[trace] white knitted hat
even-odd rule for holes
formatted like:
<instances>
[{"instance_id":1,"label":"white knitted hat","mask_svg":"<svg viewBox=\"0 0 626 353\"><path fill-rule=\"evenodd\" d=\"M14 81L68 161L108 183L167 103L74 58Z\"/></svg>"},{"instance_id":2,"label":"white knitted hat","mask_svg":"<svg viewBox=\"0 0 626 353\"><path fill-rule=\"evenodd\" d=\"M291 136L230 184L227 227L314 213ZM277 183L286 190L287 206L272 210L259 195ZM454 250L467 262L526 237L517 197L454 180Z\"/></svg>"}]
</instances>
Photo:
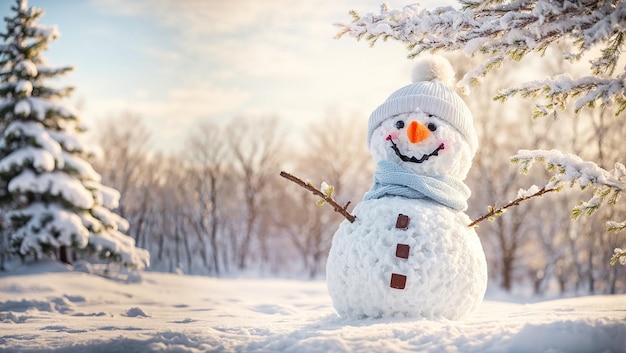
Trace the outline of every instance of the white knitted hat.
<instances>
[{"instance_id":1,"label":"white knitted hat","mask_svg":"<svg viewBox=\"0 0 626 353\"><path fill-rule=\"evenodd\" d=\"M413 72L413 83L399 89L390 95L385 102L376 108L371 114L369 118L368 136L367 140L369 145L374 130L380 126L382 122L400 114L413 112L418 109L445 121L457 129L466 138L473 156L478 146L478 138L474 127L472 115L469 109L462 99L450 87L454 79L454 72L448 60L438 56L432 56L424 58L417 64Z\"/></svg>"}]
</instances>

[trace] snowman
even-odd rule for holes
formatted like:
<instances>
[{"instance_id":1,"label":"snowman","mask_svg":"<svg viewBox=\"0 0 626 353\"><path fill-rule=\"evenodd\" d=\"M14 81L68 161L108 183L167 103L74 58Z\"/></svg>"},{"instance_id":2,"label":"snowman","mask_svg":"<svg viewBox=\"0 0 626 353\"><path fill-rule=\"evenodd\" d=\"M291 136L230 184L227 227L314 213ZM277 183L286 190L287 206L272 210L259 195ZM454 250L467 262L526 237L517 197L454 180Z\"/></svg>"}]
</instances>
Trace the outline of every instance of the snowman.
<instances>
[{"instance_id":1,"label":"snowman","mask_svg":"<svg viewBox=\"0 0 626 353\"><path fill-rule=\"evenodd\" d=\"M373 186L353 211L357 219L353 222L344 221L334 235L327 263L326 275L328 290L336 310L342 317L350 318L381 317L418 317L430 319L463 319L475 311L483 299L487 282L487 270L484 252L474 229L468 226L470 220L465 213L470 190L463 182L470 168L478 143L471 113L460 97L450 88L454 79L453 69L445 58L432 56L424 59L416 65L413 75L413 83L397 90L370 115L367 140L370 151L377 165Z\"/></svg>"}]
</instances>

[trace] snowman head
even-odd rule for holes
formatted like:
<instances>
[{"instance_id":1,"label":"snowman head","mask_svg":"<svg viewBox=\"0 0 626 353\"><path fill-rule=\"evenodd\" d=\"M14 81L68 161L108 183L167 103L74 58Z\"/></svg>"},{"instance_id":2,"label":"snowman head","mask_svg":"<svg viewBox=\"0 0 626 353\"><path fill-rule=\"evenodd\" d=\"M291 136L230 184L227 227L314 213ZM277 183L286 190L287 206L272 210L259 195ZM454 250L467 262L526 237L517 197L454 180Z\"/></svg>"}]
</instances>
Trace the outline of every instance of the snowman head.
<instances>
[{"instance_id":1,"label":"snowman head","mask_svg":"<svg viewBox=\"0 0 626 353\"><path fill-rule=\"evenodd\" d=\"M441 57L432 56L424 59L417 64L413 73L413 83L397 90L371 114L369 119L368 140L369 148L375 161L388 160L396 162L417 174L426 175L447 175L465 179L471 165L478 143L471 113L463 101L450 87L454 79L454 72L449 62Z\"/></svg>"}]
</instances>

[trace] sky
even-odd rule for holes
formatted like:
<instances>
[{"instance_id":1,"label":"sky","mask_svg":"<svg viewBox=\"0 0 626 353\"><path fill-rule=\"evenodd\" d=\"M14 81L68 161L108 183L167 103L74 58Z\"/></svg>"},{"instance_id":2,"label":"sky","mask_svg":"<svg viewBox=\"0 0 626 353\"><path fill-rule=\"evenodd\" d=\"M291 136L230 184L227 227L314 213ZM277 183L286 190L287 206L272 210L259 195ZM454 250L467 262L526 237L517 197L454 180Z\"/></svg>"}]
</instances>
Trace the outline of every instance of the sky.
<instances>
[{"instance_id":1,"label":"sky","mask_svg":"<svg viewBox=\"0 0 626 353\"><path fill-rule=\"evenodd\" d=\"M333 39L338 31L333 23L350 21L350 9L361 13L378 12L383 0L271 0L267 1L243 0L29 0L29 4L46 10L39 24L57 25L62 36L43 54L49 63L58 66L74 66L75 70L57 84L76 87L68 102L80 108L84 122L93 134L102 120L128 113L141 116L152 134L151 147L164 151L175 151L182 148L185 137L198 122L206 120L227 124L236 118L257 119L274 116L286 122L286 131L301 134L313 123L329 116L362 116L364 125L370 113L396 89L409 83L412 64L403 45L396 42L381 42L371 49L368 43L348 37ZM419 2L424 9L457 4L454 0ZM9 16L13 0L1 0L0 16ZM393 7L402 7L416 1L397 0L388 2Z\"/></svg>"}]
</instances>

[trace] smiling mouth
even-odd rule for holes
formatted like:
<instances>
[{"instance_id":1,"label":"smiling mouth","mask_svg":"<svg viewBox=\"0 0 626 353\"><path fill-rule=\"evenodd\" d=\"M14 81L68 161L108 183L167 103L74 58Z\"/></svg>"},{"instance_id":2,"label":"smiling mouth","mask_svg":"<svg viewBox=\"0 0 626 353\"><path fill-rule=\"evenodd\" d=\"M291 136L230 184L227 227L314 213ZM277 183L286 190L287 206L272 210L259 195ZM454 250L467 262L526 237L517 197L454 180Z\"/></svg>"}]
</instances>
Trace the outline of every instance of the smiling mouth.
<instances>
[{"instance_id":1,"label":"smiling mouth","mask_svg":"<svg viewBox=\"0 0 626 353\"><path fill-rule=\"evenodd\" d=\"M432 152L428 154L424 154L419 160L414 156L409 157L403 154L402 154L390 135L386 138L392 143L392 148L396 154L402 161L406 162L421 163L428 160L429 158L434 156L438 156L439 151L446 149L443 142Z\"/></svg>"}]
</instances>

